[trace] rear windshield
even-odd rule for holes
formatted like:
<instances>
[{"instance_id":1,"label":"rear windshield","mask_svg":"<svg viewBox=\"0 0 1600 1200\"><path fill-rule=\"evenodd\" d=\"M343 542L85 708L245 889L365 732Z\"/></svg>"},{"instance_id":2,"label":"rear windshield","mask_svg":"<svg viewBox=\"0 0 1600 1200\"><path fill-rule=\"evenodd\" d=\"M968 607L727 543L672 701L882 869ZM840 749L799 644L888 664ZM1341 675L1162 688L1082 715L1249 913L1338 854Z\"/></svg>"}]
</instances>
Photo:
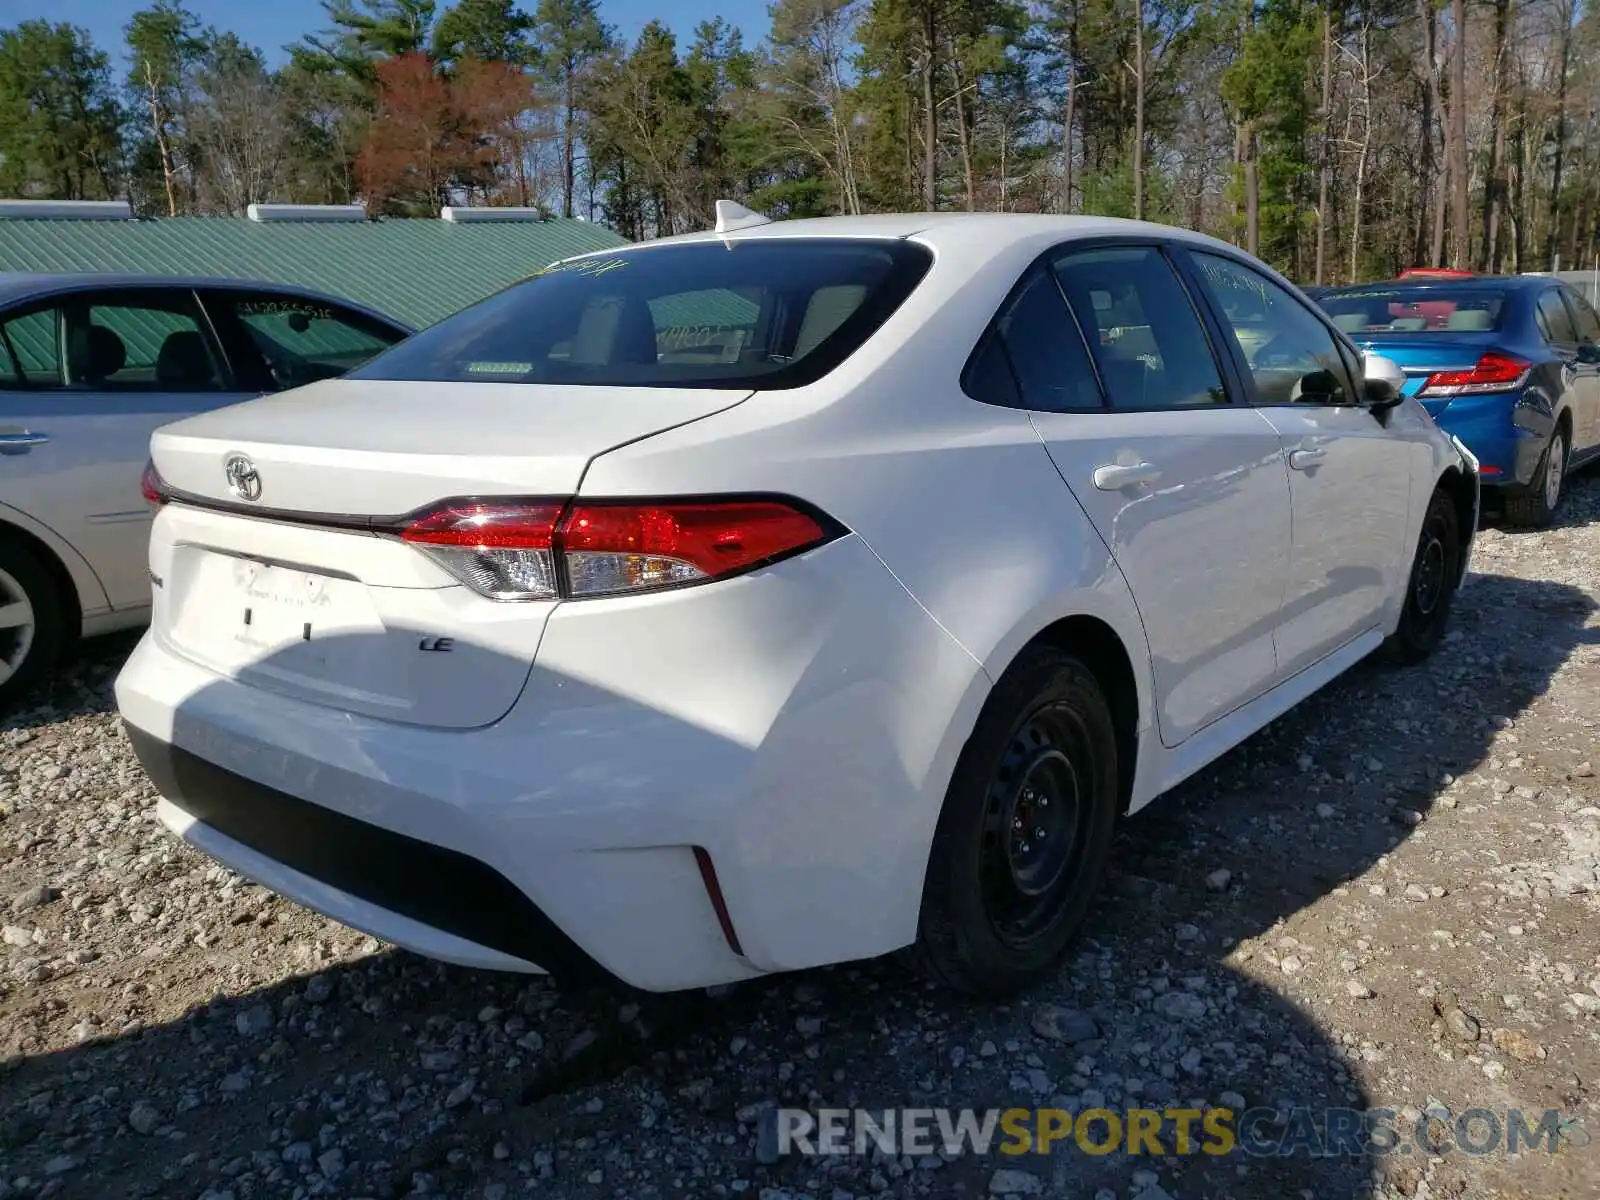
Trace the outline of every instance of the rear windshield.
<instances>
[{"instance_id":1,"label":"rear windshield","mask_svg":"<svg viewBox=\"0 0 1600 1200\"><path fill-rule=\"evenodd\" d=\"M1338 327L1350 334L1495 331L1499 328L1507 296L1499 290L1451 287L1401 286L1324 293L1316 298Z\"/></svg>"},{"instance_id":2,"label":"rear windshield","mask_svg":"<svg viewBox=\"0 0 1600 1200\"><path fill-rule=\"evenodd\" d=\"M907 296L927 271L932 257L924 248L904 241L794 238L717 241L629 249L561 263L409 338L351 374L354 379L770 389L800 386L823 376L862 344Z\"/></svg>"}]
</instances>

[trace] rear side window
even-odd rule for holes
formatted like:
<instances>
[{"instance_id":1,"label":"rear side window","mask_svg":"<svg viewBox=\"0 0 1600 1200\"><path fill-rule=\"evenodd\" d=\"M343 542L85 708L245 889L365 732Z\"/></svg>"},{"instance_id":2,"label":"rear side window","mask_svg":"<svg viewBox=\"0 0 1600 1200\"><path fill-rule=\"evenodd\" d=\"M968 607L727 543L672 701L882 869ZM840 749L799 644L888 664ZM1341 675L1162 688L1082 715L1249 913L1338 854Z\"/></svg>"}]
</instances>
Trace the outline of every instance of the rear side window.
<instances>
[{"instance_id":1,"label":"rear side window","mask_svg":"<svg viewBox=\"0 0 1600 1200\"><path fill-rule=\"evenodd\" d=\"M1103 405L1098 383L1080 335L1053 279L1044 271L1035 269L998 317L989 338L970 363L962 383L968 394L987 402L1051 412L1099 410Z\"/></svg>"},{"instance_id":2,"label":"rear side window","mask_svg":"<svg viewBox=\"0 0 1600 1200\"><path fill-rule=\"evenodd\" d=\"M561 263L410 338L352 373L362 379L757 389L797 387L824 376L863 344L908 296L932 264L928 250L903 240L775 238L704 242L633 249Z\"/></svg>"},{"instance_id":3,"label":"rear side window","mask_svg":"<svg viewBox=\"0 0 1600 1200\"><path fill-rule=\"evenodd\" d=\"M1208 338L1192 303L1164 256L1155 247L1139 246L1080 251L1065 255L1054 262L1054 271L1087 338L1112 407L1128 409L1168 409L1227 403L1227 397Z\"/></svg>"},{"instance_id":4,"label":"rear side window","mask_svg":"<svg viewBox=\"0 0 1600 1200\"><path fill-rule=\"evenodd\" d=\"M1558 343L1572 343L1578 340L1570 315L1557 290L1552 289L1540 293L1536 306L1536 322L1547 341Z\"/></svg>"}]
</instances>

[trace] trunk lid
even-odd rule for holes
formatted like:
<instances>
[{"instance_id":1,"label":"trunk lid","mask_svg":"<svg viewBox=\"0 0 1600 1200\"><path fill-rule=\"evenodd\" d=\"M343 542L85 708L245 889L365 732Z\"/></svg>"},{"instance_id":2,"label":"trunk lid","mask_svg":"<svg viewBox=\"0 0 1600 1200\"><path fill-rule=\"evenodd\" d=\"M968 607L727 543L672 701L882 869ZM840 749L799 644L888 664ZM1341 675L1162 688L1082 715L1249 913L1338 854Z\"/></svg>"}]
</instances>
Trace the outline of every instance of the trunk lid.
<instances>
[{"instance_id":1,"label":"trunk lid","mask_svg":"<svg viewBox=\"0 0 1600 1200\"><path fill-rule=\"evenodd\" d=\"M369 519L399 516L452 496L566 497L575 493L590 459L608 449L736 405L749 392L495 384L430 384L334 380L164 426L152 439L152 460L167 486L195 503L168 503L157 515L151 542L154 635L174 652L231 679L291 698L398 722L447 728L474 728L499 720L520 695L554 602L496 602L467 588L417 549L369 528ZM250 457L260 483L259 498L247 501L231 490L223 463L234 454Z\"/></svg>"},{"instance_id":2,"label":"trunk lid","mask_svg":"<svg viewBox=\"0 0 1600 1200\"><path fill-rule=\"evenodd\" d=\"M589 460L603 451L737 405L751 393L733 390L486 383L450 383L336 379L206 413L160 428L152 438L151 451L158 471L173 489L207 500L237 504L222 465L231 454L247 455L258 474L260 493L251 505L286 513L394 517L450 496L487 495L562 496L574 494Z\"/></svg>"},{"instance_id":3,"label":"trunk lid","mask_svg":"<svg viewBox=\"0 0 1600 1200\"><path fill-rule=\"evenodd\" d=\"M1441 331L1418 334L1387 334L1364 332L1351 335L1361 348L1389 358L1402 368L1407 378L1404 394L1412 398L1421 388L1429 375L1436 371L1471 369L1486 351L1496 348L1493 338L1480 333L1453 333ZM1442 397L1419 401L1431 415L1437 416L1449 406L1452 398Z\"/></svg>"}]
</instances>

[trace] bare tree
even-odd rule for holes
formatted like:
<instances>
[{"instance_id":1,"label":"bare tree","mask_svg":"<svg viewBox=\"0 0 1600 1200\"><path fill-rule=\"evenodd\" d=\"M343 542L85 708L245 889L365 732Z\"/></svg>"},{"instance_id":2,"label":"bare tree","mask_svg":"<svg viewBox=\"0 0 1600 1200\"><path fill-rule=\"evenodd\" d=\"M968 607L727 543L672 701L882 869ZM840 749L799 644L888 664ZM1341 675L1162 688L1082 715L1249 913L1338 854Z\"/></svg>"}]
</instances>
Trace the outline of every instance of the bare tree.
<instances>
[{"instance_id":1,"label":"bare tree","mask_svg":"<svg viewBox=\"0 0 1600 1200\"><path fill-rule=\"evenodd\" d=\"M197 184L206 207L230 216L243 216L250 204L268 201L278 195L284 182L289 148L289 124L284 96L276 82L256 65L202 71L197 82L201 96L192 113L190 132L195 147Z\"/></svg>"}]
</instances>

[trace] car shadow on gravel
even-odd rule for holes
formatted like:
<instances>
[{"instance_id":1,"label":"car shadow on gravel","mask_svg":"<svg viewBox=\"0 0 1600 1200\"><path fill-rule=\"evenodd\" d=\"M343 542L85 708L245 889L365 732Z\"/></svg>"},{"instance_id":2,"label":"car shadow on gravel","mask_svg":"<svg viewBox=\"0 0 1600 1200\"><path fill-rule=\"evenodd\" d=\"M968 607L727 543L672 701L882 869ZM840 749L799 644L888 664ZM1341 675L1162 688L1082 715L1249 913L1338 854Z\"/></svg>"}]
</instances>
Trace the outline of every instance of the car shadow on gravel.
<instances>
[{"instance_id":1,"label":"car shadow on gravel","mask_svg":"<svg viewBox=\"0 0 1600 1200\"><path fill-rule=\"evenodd\" d=\"M1367 1096L1348 1064L1386 1054L1383 1044L1331 1032L1313 1004L1290 994L1298 979L1339 969L1283 937L1245 961L1233 952L1364 873L1422 822L1447 781L1484 760L1496 730L1540 694L1586 632L1592 601L1575 587L1480 574L1459 599L1451 640L1426 666L1405 670L1365 663L1124 825L1105 895L1055 982L1009 1004L969 1003L917 983L888 960L770 978L720 992L655 996L453 968L375 946L363 953L336 928L255 889L212 886L161 934L131 929L125 957L61 965L50 996L26 1011L20 1054L0 1070L0 1179L30 1176L27 1193L78 1197L347 1195L792 1197L1045 1195L1250 1200L1371 1195L1374 1161L1361 1155L1310 1153L1326 1129L1295 1111L1426 1103L1423 1097ZM1257 1144L1299 1143L1291 1154L1177 1154L1172 1124L1162 1127L1163 1156L1093 1153L1063 1140L1050 1155L781 1157L763 1154L757 1132L771 1108L963 1108L1164 1109L1211 1106L1251 1110ZM106 711L116 659L95 648L50 698L56 712ZM145 862L143 889L222 877L192 854ZM73 1049L29 1051L68 1010L98 1013ZM198 1000L181 1013L150 995L148 979ZM185 930L199 918L220 929L196 940Z\"/></svg>"}]
</instances>

